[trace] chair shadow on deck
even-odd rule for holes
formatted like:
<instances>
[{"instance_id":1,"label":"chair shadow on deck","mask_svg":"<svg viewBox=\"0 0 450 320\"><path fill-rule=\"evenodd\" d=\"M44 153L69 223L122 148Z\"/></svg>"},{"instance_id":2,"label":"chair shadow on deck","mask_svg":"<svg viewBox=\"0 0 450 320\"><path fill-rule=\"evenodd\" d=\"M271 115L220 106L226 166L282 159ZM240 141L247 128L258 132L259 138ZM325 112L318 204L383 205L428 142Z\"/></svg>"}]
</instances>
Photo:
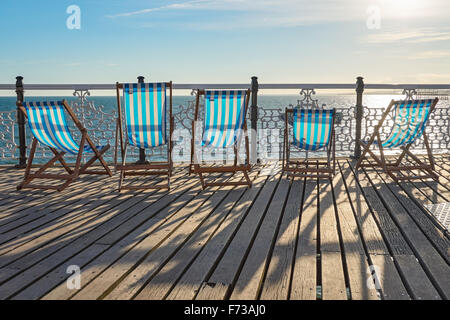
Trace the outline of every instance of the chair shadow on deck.
<instances>
[{"instance_id":1,"label":"chair shadow on deck","mask_svg":"<svg viewBox=\"0 0 450 320\"><path fill-rule=\"evenodd\" d=\"M304 252L312 254L316 264L311 267L317 276L312 280L320 290L313 298L327 298L329 276L335 275L343 286L342 298L376 299L376 291L383 295L383 288L390 287L392 276L378 276L380 288L368 285L374 278L373 272L391 270L392 265L380 265L380 261L390 261L393 252L386 252L387 259L372 260L388 242L374 212L383 204L381 198L374 198L376 185L359 186L360 179L366 178L364 173L354 171L346 161L340 161L332 188L329 181L288 180L277 175L264 177L250 189L236 187L202 190L195 178L182 174L174 178L172 190L133 191L123 194L115 192L115 178L108 178L98 192L88 192L83 196L84 189L68 189L49 203L41 202L30 208L24 207L0 219L0 270L4 271L0 277L1 298L106 298L149 298L168 299L184 297L189 299L201 297L206 286L214 287L222 266L231 265L235 272L226 276L228 281L219 295L227 300L242 292L247 297L262 299L268 296L284 299L292 298L294 275L304 270L298 270ZM67 265L80 265L84 279L80 290L69 290L64 283L70 275L66 273ZM248 226L253 213L252 208L258 208L260 202L266 203L257 224ZM37 201L38 193L22 199L16 191L11 191L11 201ZM102 179L81 177L78 184L72 186L101 183ZM325 269L324 258L327 254L340 264L331 269ZM371 234L366 234L365 224L371 224L380 238L373 239ZM407 297L414 297L408 284L399 278ZM235 240L247 235L245 247ZM401 234L399 240L403 246L410 247ZM397 194L399 202L412 200ZM376 264L378 269L369 269ZM264 198L268 193L271 199ZM150 289L155 291L149 296Z\"/></svg>"}]
</instances>

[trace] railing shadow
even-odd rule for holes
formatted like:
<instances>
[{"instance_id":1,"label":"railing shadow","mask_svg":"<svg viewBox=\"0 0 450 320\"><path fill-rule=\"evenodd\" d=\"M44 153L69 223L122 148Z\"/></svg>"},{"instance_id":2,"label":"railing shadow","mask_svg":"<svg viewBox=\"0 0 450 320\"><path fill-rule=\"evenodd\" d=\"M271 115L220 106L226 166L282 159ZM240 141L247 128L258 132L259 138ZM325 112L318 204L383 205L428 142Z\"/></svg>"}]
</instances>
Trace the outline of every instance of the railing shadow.
<instances>
[{"instance_id":1,"label":"railing shadow","mask_svg":"<svg viewBox=\"0 0 450 320\"><path fill-rule=\"evenodd\" d=\"M92 280L118 261L129 268L123 275L131 274L143 262L156 267L139 276L149 279L140 285L165 285L172 289L184 274L193 272L191 266L206 247L212 255L206 273L200 277L201 281L191 284L199 287L215 270L243 222L225 225L225 221L243 221L247 218L237 214L234 207L249 190L237 189L229 192L221 189L204 197L201 206L202 210L211 211L202 221L198 221L191 234L174 233L187 219L196 215L198 206L191 203L202 192L198 189L187 188L177 193L188 180L187 176L176 181L174 191L136 192L115 195L113 189L107 188L80 198L78 207L61 211L47 209L56 204L38 203L25 217L35 214L42 218L41 223L33 223L32 218L27 223L0 234L0 241L22 227L15 237L0 244L0 270L6 271L0 279L0 288L11 283L18 283L17 287L9 292L12 296L30 283L42 283L44 276L55 268L61 269L69 261L76 261L76 257L84 251L81 268L89 264L91 268L101 268ZM284 221L284 206L279 214L277 223L268 229L273 233L271 244L255 242L247 250L252 250L256 246L270 246L268 258L261 256L247 263L243 254L242 260L235 263L244 266L249 274L261 274L263 285L278 285L287 274L292 274L295 267L295 254L299 237L317 238L317 226L321 218L320 213L332 208L338 223L334 230L337 234L346 222L335 209L350 201L354 220L351 227L356 243L343 243L341 237L338 242L326 244L339 248L338 253L342 253L345 283L349 287L346 254L360 254L359 265L353 265L352 270L358 270L358 274L350 274L358 282L366 285L369 275L367 267L370 261L368 248L378 244L362 237L359 228L370 217L371 212L365 208L367 200L360 191L357 183L361 176L354 173L349 165L344 165L332 192L329 182L319 184L320 193L310 197L310 192L317 187L316 182L301 182L305 195L292 198L299 202L299 212L288 221ZM302 233L294 233L289 243L275 242L286 233L292 231L292 224L302 224L302 213L317 204L318 219L309 221L302 229ZM134 246L151 237L162 228L168 231L166 235L157 239L153 247L144 250ZM62 284L66 276L49 278L37 298ZM239 279L237 274L229 285L235 289L244 288L250 283ZM70 208L74 203L70 197L54 199L58 206ZM22 283L19 275L32 268L36 271L36 278L25 278ZM364 299L373 294L368 286L357 288ZM175 269L178 276L169 282L158 283L158 279L173 274ZM212 204L211 196L226 200L233 192L235 200L228 202L224 200ZM103 245L102 251L89 253L88 248L94 244ZM15 192L11 190L11 201L21 200ZM25 198L32 203L39 198L34 194ZM307 249L321 254L322 248L312 247ZM289 196L289 190L283 198L276 200L286 202ZM119 283L111 282L111 286L103 290L113 289ZM142 257L137 260L126 260L131 251L130 257ZM356 201L349 198L350 193L356 193ZM343 177L349 177L350 184L344 184ZM167 203L157 210L158 202ZM163 251L168 254L162 256L155 253ZM184 207L183 215L175 214ZM323 198L334 200L324 204ZM362 256L359 248L365 243ZM97 261L109 261L98 265ZM400 202L409 200L399 197ZM117 245L126 239L123 246ZM83 196L81 188L77 194ZM261 294L262 285L257 292ZM134 244L128 248L125 244ZM253 201L260 201L259 196ZM170 263L170 268L164 268ZM219 205L220 211L215 210Z\"/></svg>"}]
</instances>

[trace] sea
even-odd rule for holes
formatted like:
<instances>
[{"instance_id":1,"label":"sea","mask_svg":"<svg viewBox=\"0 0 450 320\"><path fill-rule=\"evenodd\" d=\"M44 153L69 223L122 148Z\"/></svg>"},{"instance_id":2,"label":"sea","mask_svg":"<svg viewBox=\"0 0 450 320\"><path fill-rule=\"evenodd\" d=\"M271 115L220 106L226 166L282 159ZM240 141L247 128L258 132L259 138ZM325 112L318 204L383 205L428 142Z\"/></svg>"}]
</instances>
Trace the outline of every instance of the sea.
<instances>
[{"instance_id":1,"label":"sea","mask_svg":"<svg viewBox=\"0 0 450 320\"><path fill-rule=\"evenodd\" d=\"M303 97L299 95L264 95L258 95L258 108L284 108L292 105L296 105ZM354 106L356 102L356 94L318 94L311 97L316 100L320 107L324 104L331 107L345 107ZM367 94L363 96L363 105L370 107L386 107L391 99L401 99L405 96L398 94ZM113 111L117 110L116 96L88 96L87 99L93 102L95 106L103 105L105 112ZM65 99L70 102L78 100L72 96L25 96L25 101L48 101ZM0 112L15 110L16 97L0 97ZM194 100L194 96L173 96L173 105L174 111L178 105L185 105Z\"/></svg>"}]
</instances>

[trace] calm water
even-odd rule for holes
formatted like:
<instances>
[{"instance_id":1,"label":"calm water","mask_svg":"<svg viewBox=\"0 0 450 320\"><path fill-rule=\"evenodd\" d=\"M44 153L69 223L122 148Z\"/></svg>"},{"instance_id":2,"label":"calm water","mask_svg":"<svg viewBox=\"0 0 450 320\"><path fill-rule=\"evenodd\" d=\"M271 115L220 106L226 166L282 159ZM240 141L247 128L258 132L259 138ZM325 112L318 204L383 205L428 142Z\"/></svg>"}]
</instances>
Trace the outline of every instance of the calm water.
<instances>
[{"instance_id":1,"label":"calm water","mask_svg":"<svg viewBox=\"0 0 450 320\"><path fill-rule=\"evenodd\" d=\"M260 95L258 98L258 105L262 108L283 108L287 107L291 104L295 105L300 97L299 95ZM319 105L325 104L331 107L340 107L353 106L355 103L356 95L323 95L317 94L314 98L318 100ZM363 105L370 107L385 107L391 99L402 99L402 95L372 95L364 95ZM112 110L116 110L116 96L92 96L87 98L97 106L102 105L105 107L105 111ZM16 106L15 107L16 97L0 97L0 112L3 111L15 110ZM69 101L75 101L76 97L70 96L63 97L61 96L47 97L25 97L25 101L44 101L65 99ZM178 105L182 104L186 105L190 101L194 100L194 96L173 96L173 102L174 110Z\"/></svg>"}]
</instances>

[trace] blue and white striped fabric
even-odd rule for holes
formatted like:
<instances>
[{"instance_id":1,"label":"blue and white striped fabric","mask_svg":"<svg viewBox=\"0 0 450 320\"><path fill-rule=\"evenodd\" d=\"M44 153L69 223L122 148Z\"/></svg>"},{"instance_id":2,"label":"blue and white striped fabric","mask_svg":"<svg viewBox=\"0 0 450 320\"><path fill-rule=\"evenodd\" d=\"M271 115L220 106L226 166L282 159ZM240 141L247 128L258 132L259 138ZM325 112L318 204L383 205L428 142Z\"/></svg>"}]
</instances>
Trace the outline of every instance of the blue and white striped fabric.
<instances>
[{"instance_id":1,"label":"blue and white striped fabric","mask_svg":"<svg viewBox=\"0 0 450 320\"><path fill-rule=\"evenodd\" d=\"M205 93L205 111L204 128L201 146L210 146L224 148L232 146L239 140L243 132L243 127L246 116L246 106L247 90L207 90Z\"/></svg>"},{"instance_id":2,"label":"blue and white striped fabric","mask_svg":"<svg viewBox=\"0 0 450 320\"><path fill-rule=\"evenodd\" d=\"M52 148L72 154L77 154L79 151L79 144L75 142L69 130L65 117L64 109L65 109L62 101L53 101L49 102L29 102L23 103L27 113L28 123L34 137L42 144ZM92 148L88 145L84 145L84 152L93 152ZM95 146L100 150L103 146Z\"/></svg>"},{"instance_id":3,"label":"blue and white striped fabric","mask_svg":"<svg viewBox=\"0 0 450 320\"><path fill-rule=\"evenodd\" d=\"M293 108L293 144L302 149L308 151L315 151L327 146L330 140L332 130L333 120L335 114L334 109L301 109Z\"/></svg>"},{"instance_id":4,"label":"blue and white striped fabric","mask_svg":"<svg viewBox=\"0 0 450 320\"><path fill-rule=\"evenodd\" d=\"M409 144L420 138L425 127L430 114L430 111L433 100L431 99L426 99L424 100L415 100L403 101L396 104L395 109L394 125L391 132L387 138L381 143L383 147L390 148L394 148Z\"/></svg>"},{"instance_id":5,"label":"blue and white striped fabric","mask_svg":"<svg viewBox=\"0 0 450 320\"><path fill-rule=\"evenodd\" d=\"M125 109L125 114L128 142L130 144L140 148L148 148L166 144L166 83L133 83L123 85L123 93Z\"/></svg>"}]
</instances>

